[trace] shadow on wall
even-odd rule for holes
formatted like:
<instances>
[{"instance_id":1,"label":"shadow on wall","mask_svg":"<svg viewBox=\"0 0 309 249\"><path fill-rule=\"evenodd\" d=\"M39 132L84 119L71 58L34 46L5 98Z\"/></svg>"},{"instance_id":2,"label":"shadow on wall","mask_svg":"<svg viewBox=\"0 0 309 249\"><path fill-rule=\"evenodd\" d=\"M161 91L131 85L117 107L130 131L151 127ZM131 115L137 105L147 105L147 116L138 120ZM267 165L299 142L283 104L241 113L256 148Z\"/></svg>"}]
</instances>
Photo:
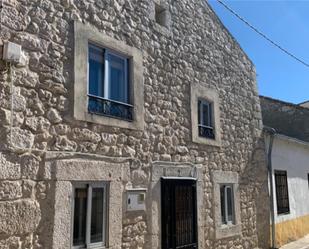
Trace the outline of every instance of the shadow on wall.
<instances>
[{"instance_id":1,"label":"shadow on wall","mask_svg":"<svg viewBox=\"0 0 309 249\"><path fill-rule=\"evenodd\" d=\"M266 159L265 146L263 135L256 142L251 157L247 166L241 176L240 183L241 202L243 232L243 236L246 237L252 235L249 233L255 233L255 231L250 231L246 226L247 223L255 223L258 237L258 248L269 248L270 244L270 206L268 184L268 180L267 175L268 175ZM256 212L256 217L253 216Z\"/></svg>"}]
</instances>

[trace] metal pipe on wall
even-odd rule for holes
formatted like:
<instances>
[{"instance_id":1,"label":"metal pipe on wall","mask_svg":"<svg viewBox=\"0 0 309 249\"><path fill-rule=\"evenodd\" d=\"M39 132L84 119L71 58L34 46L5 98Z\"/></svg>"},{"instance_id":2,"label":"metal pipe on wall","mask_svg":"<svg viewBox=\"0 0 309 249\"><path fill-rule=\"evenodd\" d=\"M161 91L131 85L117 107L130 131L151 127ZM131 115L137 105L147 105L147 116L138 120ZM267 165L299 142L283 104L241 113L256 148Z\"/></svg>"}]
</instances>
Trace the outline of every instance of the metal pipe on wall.
<instances>
[{"instance_id":1,"label":"metal pipe on wall","mask_svg":"<svg viewBox=\"0 0 309 249\"><path fill-rule=\"evenodd\" d=\"M274 197L274 188L272 172L273 172L272 161L272 152L274 139L277 133L275 129L273 128L264 126L264 130L268 135L269 133L269 143L267 153L267 164L269 180L270 190L270 200L271 228L271 249L277 249L276 242L276 236L275 217Z\"/></svg>"}]
</instances>

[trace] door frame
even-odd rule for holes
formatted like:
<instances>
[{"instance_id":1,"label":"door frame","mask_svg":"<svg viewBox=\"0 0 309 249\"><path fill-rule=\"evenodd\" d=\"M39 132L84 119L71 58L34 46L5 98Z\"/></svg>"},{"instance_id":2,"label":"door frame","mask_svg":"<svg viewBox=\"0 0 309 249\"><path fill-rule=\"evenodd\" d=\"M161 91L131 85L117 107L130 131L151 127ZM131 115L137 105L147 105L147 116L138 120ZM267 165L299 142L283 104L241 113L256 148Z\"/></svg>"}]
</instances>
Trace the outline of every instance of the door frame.
<instances>
[{"instance_id":1,"label":"door frame","mask_svg":"<svg viewBox=\"0 0 309 249\"><path fill-rule=\"evenodd\" d=\"M206 212L204 204L204 191L203 170L201 165L189 163L169 162L155 161L151 166L151 181L150 183L146 202L147 208L151 212L147 212L148 232L146 236L147 248L161 249L162 242L161 219L161 177L165 178L182 180L191 179L196 180L196 192L197 226L198 248L205 248L205 236L206 216Z\"/></svg>"}]
</instances>

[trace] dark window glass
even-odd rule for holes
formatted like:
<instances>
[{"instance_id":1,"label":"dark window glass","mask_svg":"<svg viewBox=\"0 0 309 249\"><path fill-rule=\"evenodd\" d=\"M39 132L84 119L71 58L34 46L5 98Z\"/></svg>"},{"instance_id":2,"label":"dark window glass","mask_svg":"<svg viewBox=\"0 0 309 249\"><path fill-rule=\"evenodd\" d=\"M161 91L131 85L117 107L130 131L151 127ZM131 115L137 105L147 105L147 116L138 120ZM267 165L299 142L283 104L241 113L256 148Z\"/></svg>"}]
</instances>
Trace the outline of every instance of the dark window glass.
<instances>
[{"instance_id":1,"label":"dark window glass","mask_svg":"<svg viewBox=\"0 0 309 249\"><path fill-rule=\"evenodd\" d=\"M93 45L89 45L89 94L101 97L104 97L104 49L102 49L98 47Z\"/></svg>"},{"instance_id":2,"label":"dark window glass","mask_svg":"<svg viewBox=\"0 0 309 249\"><path fill-rule=\"evenodd\" d=\"M211 127L211 123L210 112L210 104L208 103L202 103L202 118L201 122L202 120L202 125L208 126Z\"/></svg>"},{"instance_id":3,"label":"dark window glass","mask_svg":"<svg viewBox=\"0 0 309 249\"><path fill-rule=\"evenodd\" d=\"M226 192L227 198L226 196L227 200L227 217L229 222L233 222L233 196L232 189L231 187L227 187Z\"/></svg>"},{"instance_id":4,"label":"dark window glass","mask_svg":"<svg viewBox=\"0 0 309 249\"><path fill-rule=\"evenodd\" d=\"M83 189L77 188L75 191L74 212L74 218L73 239L73 244L74 246L83 245L85 244L86 232L86 226L87 206L87 189Z\"/></svg>"},{"instance_id":5,"label":"dark window glass","mask_svg":"<svg viewBox=\"0 0 309 249\"><path fill-rule=\"evenodd\" d=\"M275 180L276 190L277 206L277 210L278 214L283 214L288 213L290 212L289 203L288 187L287 180L287 172L285 171L275 171Z\"/></svg>"},{"instance_id":6,"label":"dark window glass","mask_svg":"<svg viewBox=\"0 0 309 249\"><path fill-rule=\"evenodd\" d=\"M227 222L225 212L225 187L223 184L220 188L220 196L221 210L221 214L222 224L226 224Z\"/></svg>"},{"instance_id":7,"label":"dark window glass","mask_svg":"<svg viewBox=\"0 0 309 249\"><path fill-rule=\"evenodd\" d=\"M110 99L113 100L125 103L128 103L128 93L127 64L127 60L125 59L109 53L108 55L109 75L109 83L108 81L110 91L109 96Z\"/></svg>"},{"instance_id":8,"label":"dark window glass","mask_svg":"<svg viewBox=\"0 0 309 249\"><path fill-rule=\"evenodd\" d=\"M104 189L102 188L93 188L92 193L92 202L91 223L91 243L99 242L103 241L103 207L104 193Z\"/></svg>"}]
</instances>

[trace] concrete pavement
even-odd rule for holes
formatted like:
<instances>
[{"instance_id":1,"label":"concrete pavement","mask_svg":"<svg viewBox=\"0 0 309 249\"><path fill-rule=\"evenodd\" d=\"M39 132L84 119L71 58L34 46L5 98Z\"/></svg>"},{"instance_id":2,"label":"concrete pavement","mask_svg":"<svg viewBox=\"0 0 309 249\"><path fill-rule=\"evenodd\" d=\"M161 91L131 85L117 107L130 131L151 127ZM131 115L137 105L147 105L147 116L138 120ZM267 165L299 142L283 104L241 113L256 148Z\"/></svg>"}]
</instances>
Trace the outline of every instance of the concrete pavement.
<instances>
[{"instance_id":1,"label":"concrete pavement","mask_svg":"<svg viewBox=\"0 0 309 249\"><path fill-rule=\"evenodd\" d=\"M279 248L282 249L309 249L309 236L307 236L303 238L294 242L292 242L282 247Z\"/></svg>"}]
</instances>

